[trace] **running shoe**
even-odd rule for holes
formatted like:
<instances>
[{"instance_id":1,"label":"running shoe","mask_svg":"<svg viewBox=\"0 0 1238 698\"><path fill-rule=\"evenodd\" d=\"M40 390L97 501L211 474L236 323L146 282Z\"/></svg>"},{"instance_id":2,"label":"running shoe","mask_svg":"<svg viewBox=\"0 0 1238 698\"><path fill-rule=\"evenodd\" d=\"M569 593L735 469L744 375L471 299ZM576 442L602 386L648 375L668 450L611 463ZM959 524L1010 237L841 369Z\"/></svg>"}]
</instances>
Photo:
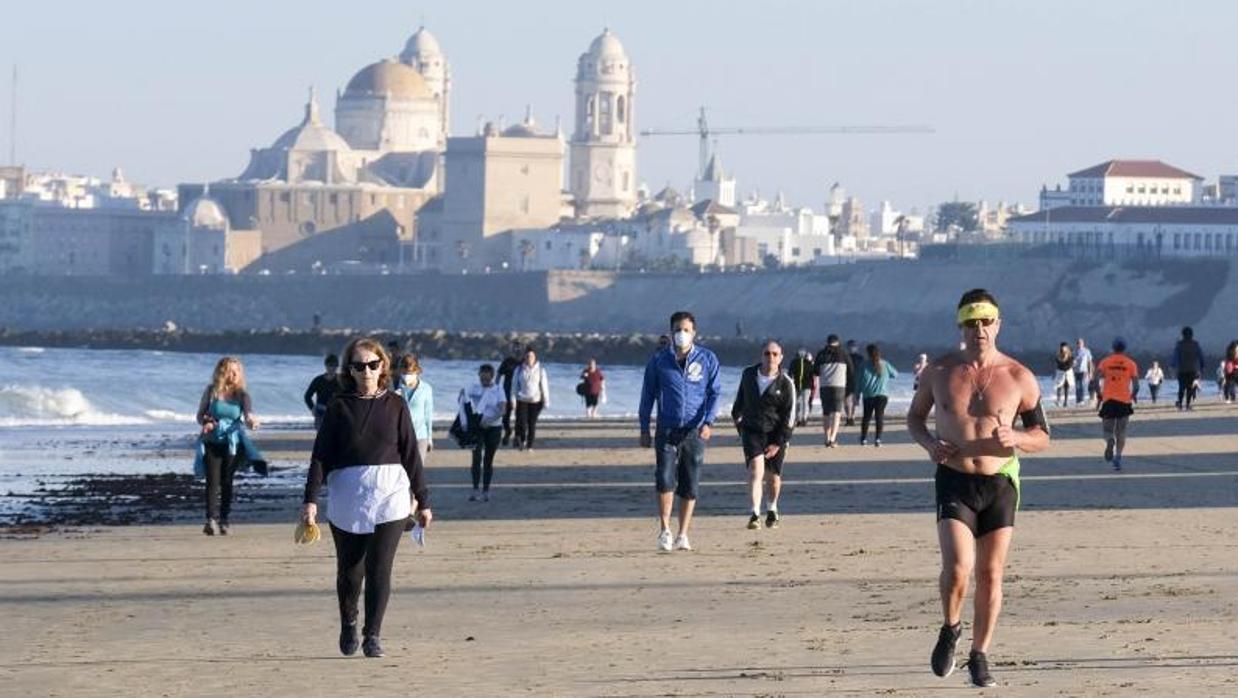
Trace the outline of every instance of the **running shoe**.
<instances>
[{"instance_id":1,"label":"running shoe","mask_svg":"<svg viewBox=\"0 0 1238 698\"><path fill-rule=\"evenodd\" d=\"M1120 457L1113 459L1112 464L1114 472L1120 472L1122 469L1122 462Z\"/></svg>"},{"instance_id":2,"label":"running shoe","mask_svg":"<svg viewBox=\"0 0 1238 698\"><path fill-rule=\"evenodd\" d=\"M365 656L371 658L380 658L386 656L382 647L378 636L375 635L365 636L362 646L362 649Z\"/></svg>"},{"instance_id":3,"label":"running shoe","mask_svg":"<svg viewBox=\"0 0 1238 698\"><path fill-rule=\"evenodd\" d=\"M208 536L212 536L216 535L218 525L215 519L207 519L207 520L203 528L203 533Z\"/></svg>"},{"instance_id":4,"label":"running shoe","mask_svg":"<svg viewBox=\"0 0 1238 698\"><path fill-rule=\"evenodd\" d=\"M991 687L997 685L989 670L987 657L984 653L976 651L971 651L967 665L969 670L971 683L975 686L980 687Z\"/></svg>"},{"instance_id":5,"label":"running shoe","mask_svg":"<svg viewBox=\"0 0 1238 698\"><path fill-rule=\"evenodd\" d=\"M357 651L359 644L357 634L357 625L355 619L351 622L347 623L342 623L339 639L339 648L342 654L346 656L352 656Z\"/></svg>"},{"instance_id":6,"label":"running shoe","mask_svg":"<svg viewBox=\"0 0 1238 698\"><path fill-rule=\"evenodd\" d=\"M675 550L690 551L694 550L693 549L686 534L680 534L675 540Z\"/></svg>"},{"instance_id":7,"label":"running shoe","mask_svg":"<svg viewBox=\"0 0 1238 698\"><path fill-rule=\"evenodd\" d=\"M226 520L221 520L218 525L219 535L224 536L229 535L230 523Z\"/></svg>"},{"instance_id":8,"label":"running shoe","mask_svg":"<svg viewBox=\"0 0 1238 698\"><path fill-rule=\"evenodd\" d=\"M778 528L780 523L780 517L777 511L772 509L767 512L765 523L766 528Z\"/></svg>"},{"instance_id":9,"label":"running shoe","mask_svg":"<svg viewBox=\"0 0 1238 698\"><path fill-rule=\"evenodd\" d=\"M668 552L673 550L673 538L671 532L668 530L662 530L658 538L658 548L662 551Z\"/></svg>"},{"instance_id":10,"label":"running shoe","mask_svg":"<svg viewBox=\"0 0 1238 698\"><path fill-rule=\"evenodd\" d=\"M931 666L934 674L943 678L948 676L955 670L955 652L957 643L961 635L961 622L952 626L948 625L943 625L940 630L938 639L931 656Z\"/></svg>"},{"instance_id":11,"label":"running shoe","mask_svg":"<svg viewBox=\"0 0 1238 698\"><path fill-rule=\"evenodd\" d=\"M481 501L484 502L489 502L490 500L490 494L488 491L484 491L481 496Z\"/></svg>"},{"instance_id":12,"label":"running shoe","mask_svg":"<svg viewBox=\"0 0 1238 698\"><path fill-rule=\"evenodd\" d=\"M867 439L863 438L861 438L859 442L860 447L861 446L865 446L867 443Z\"/></svg>"},{"instance_id":13,"label":"running shoe","mask_svg":"<svg viewBox=\"0 0 1238 698\"><path fill-rule=\"evenodd\" d=\"M1107 439L1103 457L1105 462L1112 462L1114 458L1115 442L1114 438Z\"/></svg>"},{"instance_id":14,"label":"running shoe","mask_svg":"<svg viewBox=\"0 0 1238 698\"><path fill-rule=\"evenodd\" d=\"M755 530L759 529L760 525L760 516L755 513L750 515L747 525L748 530Z\"/></svg>"},{"instance_id":15,"label":"running shoe","mask_svg":"<svg viewBox=\"0 0 1238 698\"><path fill-rule=\"evenodd\" d=\"M880 439L875 439L874 442L874 447L880 448L882 444Z\"/></svg>"},{"instance_id":16,"label":"running shoe","mask_svg":"<svg viewBox=\"0 0 1238 698\"><path fill-rule=\"evenodd\" d=\"M468 501L472 502L476 502L480 500L480 494L478 490L473 490L468 499Z\"/></svg>"}]
</instances>

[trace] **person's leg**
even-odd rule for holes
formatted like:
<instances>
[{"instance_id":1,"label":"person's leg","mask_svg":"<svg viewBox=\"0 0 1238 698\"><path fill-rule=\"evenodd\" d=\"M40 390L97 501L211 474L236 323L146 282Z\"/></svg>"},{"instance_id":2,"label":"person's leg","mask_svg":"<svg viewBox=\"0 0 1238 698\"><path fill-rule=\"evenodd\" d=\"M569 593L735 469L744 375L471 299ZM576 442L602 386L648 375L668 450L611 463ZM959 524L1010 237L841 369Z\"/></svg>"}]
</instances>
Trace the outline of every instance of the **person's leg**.
<instances>
[{"instance_id":1,"label":"person's leg","mask_svg":"<svg viewBox=\"0 0 1238 698\"><path fill-rule=\"evenodd\" d=\"M942 567L939 579L939 585L944 625L955 626L960 622L962 606L968 583L976 558L976 542L972 531L960 520L945 518L938 521L938 535Z\"/></svg>"},{"instance_id":2,"label":"person's leg","mask_svg":"<svg viewBox=\"0 0 1238 698\"><path fill-rule=\"evenodd\" d=\"M771 471L766 475L767 491L767 506L768 510L776 512L779 510L778 504L782 485L782 479L780 475Z\"/></svg>"},{"instance_id":3,"label":"person's leg","mask_svg":"<svg viewBox=\"0 0 1238 698\"><path fill-rule=\"evenodd\" d=\"M529 412L527 422L527 440L525 444L527 448L532 449L534 445L537 423L545 402L529 403Z\"/></svg>"},{"instance_id":4,"label":"person's leg","mask_svg":"<svg viewBox=\"0 0 1238 698\"><path fill-rule=\"evenodd\" d=\"M205 445L204 464L206 472L205 499L206 519L215 521L219 520L219 502L222 470L226 459L226 451L221 452L213 443Z\"/></svg>"},{"instance_id":5,"label":"person's leg","mask_svg":"<svg viewBox=\"0 0 1238 698\"><path fill-rule=\"evenodd\" d=\"M660 531L669 532L670 528L670 521L673 504L675 484L674 480L675 460L676 449L665 442L665 438L660 434L655 437L654 445L655 455L655 486L657 494Z\"/></svg>"},{"instance_id":6,"label":"person's leg","mask_svg":"<svg viewBox=\"0 0 1238 698\"><path fill-rule=\"evenodd\" d=\"M1112 418L1102 418L1102 430L1105 443L1104 459L1108 461L1112 460L1114 445L1114 432L1115 420Z\"/></svg>"},{"instance_id":7,"label":"person's leg","mask_svg":"<svg viewBox=\"0 0 1238 698\"><path fill-rule=\"evenodd\" d=\"M501 433L499 429L495 428L486 428L483 433L483 447L484 451L483 464L483 492L488 493L492 482L495 456L501 440Z\"/></svg>"},{"instance_id":8,"label":"person's leg","mask_svg":"<svg viewBox=\"0 0 1238 698\"><path fill-rule=\"evenodd\" d=\"M1159 395L1160 384L1154 384L1149 386L1152 401L1153 405L1157 403L1158 393Z\"/></svg>"},{"instance_id":9,"label":"person's leg","mask_svg":"<svg viewBox=\"0 0 1238 698\"><path fill-rule=\"evenodd\" d=\"M972 651L986 653L992 638L1002 603L1002 581L1008 551L1014 530L1011 525L993 531L981 537L976 543L976 564L975 625L973 633Z\"/></svg>"},{"instance_id":10,"label":"person's leg","mask_svg":"<svg viewBox=\"0 0 1238 698\"><path fill-rule=\"evenodd\" d=\"M1189 392L1190 386L1190 374L1180 372L1177 374L1178 386L1178 391L1177 400L1175 404L1179 409L1183 407L1185 399Z\"/></svg>"},{"instance_id":11,"label":"person's leg","mask_svg":"<svg viewBox=\"0 0 1238 698\"><path fill-rule=\"evenodd\" d=\"M870 422L875 408L875 404L873 398L865 396L863 402L861 428L861 436L860 443L866 442Z\"/></svg>"},{"instance_id":12,"label":"person's leg","mask_svg":"<svg viewBox=\"0 0 1238 698\"><path fill-rule=\"evenodd\" d=\"M220 472L220 519L221 527L229 522L233 495L233 486L236 469L236 457L225 452Z\"/></svg>"},{"instance_id":13,"label":"person's leg","mask_svg":"<svg viewBox=\"0 0 1238 698\"><path fill-rule=\"evenodd\" d=\"M505 403L503 411L502 426L503 433L502 440L502 445L506 446L510 443L512 432L512 416L513 408L510 403Z\"/></svg>"},{"instance_id":14,"label":"person's leg","mask_svg":"<svg viewBox=\"0 0 1238 698\"><path fill-rule=\"evenodd\" d=\"M529 403L517 401L515 409L516 415L514 438L513 440L517 447L523 448L526 442L525 436Z\"/></svg>"},{"instance_id":15,"label":"person's leg","mask_svg":"<svg viewBox=\"0 0 1238 698\"><path fill-rule=\"evenodd\" d=\"M826 426L826 442L831 445L837 441L839 429L841 424L842 413L839 411L832 411L826 415L823 421Z\"/></svg>"},{"instance_id":16,"label":"person's leg","mask_svg":"<svg viewBox=\"0 0 1238 698\"><path fill-rule=\"evenodd\" d=\"M875 409L875 440L880 441L883 433L884 417L884 412L888 402L888 396L874 396Z\"/></svg>"},{"instance_id":17,"label":"person's leg","mask_svg":"<svg viewBox=\"0 0 1238 698\"><path fill-rule=\"evenodd\" d=\"M677 472L678 478L677 493L679 497L679 522L678 537L687 537L699 491L699 482L700 470L704 460L705 444L697 432L687 436L680 445L677 454Z\"/></svg>"},{"instance_id":18,"label":"person's leg","mask_svg":"<svg viewBox=\"0 0 1238 698\"><path fill-rule=\"evenodd\" d=\"M1075 404L1077 405L1082 403L1086 386L1087 378L1086 373L1074 372L1076 389Z\"/></svg>"},{"instance_id":19,"label":"person's leg","mask_svg":"<svg viewBox=\"0 0 1238 698\"><path fill-rule=\"evenodd\" d=\"M364 560L368 543L369 534L353 534L331 525L331 531L336 551L337 565L337 573L336 586L339 611L342 625L355 624L358 616L358 604L364 576Z\"/></svg>"},{"instance_id":20,"label":"person's leg","mask_svg":"<svg viewBox=\"0 0 1238 698\"><path fill-rule=\"evenodd\" d=\"M484 447L484 439L480 439L472 448L471 472L472 486L475 494L480 488L482 473L482 462Z\"/></svg>"},{"instance_id":21,"label":"person's leg","mask_svg":"<svg viewBox=\"0 0 1238 698\"><path fill-rule=\"evenodd\" d=\"M404 519L375 525L374 533L368 536L364 559L365 579L365 618L363 634L366 638L380 636L383 618L390 594L390 582L394 559L404 528Z\"/></svg>"},{"instance_id":22,"label":"person's leg","mask_svg":"<svg viewBox=\"0 0 1238 698\"><path fill-rule=\"evenodd\" d=\"M1115 456L1116 460L1121 461L1126 439L1126 433L1129 417L1122 417L1114 420L1114 425L1113 434L1115 446Z\"/></svg>"},{"instance_id":23,"label":"person's leg","mask_svg":"<svg viewBox=\"0 0 1238 698\"><path fill-rule=\"evenodd\" d=\"M747 460L748 478L751 512L755 516L759 516L765 472L765 459L763 455L759 454Z\"/></svg>"}]
</instances>

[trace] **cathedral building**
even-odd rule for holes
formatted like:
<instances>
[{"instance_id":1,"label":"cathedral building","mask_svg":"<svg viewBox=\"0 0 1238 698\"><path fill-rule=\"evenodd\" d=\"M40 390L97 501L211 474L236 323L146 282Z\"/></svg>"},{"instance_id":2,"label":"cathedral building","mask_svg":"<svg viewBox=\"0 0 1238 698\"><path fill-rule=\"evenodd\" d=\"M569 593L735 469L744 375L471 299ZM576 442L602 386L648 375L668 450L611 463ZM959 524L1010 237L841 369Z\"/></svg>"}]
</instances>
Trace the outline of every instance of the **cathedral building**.
<instances>
[{"instance_id":1,"label":"cathedral building","mask_svg":"<svg viewBox=\"0 0 1238 698\"><path fill-rule=\"evenodd\" d=\"M423 204L443 189L443 153L447 144L450 67L435 38L422 27L408 41L398 59L384 59L361 68L336 95L334 129L323 122L315 94L311 91L301 122L278 137L269 147L251 149L250 161L239 177L210 183L210 198L227 214L231 228L261 230L262 257L252 266L276 270L305 270L347 260L379 267L395 268L405 262L401 252L415 237L415 214ZM204 193L205 185L183 184L179 188L181 206L187 209Z\"/></svg>"},{"instance_id":2,"label":"cathedral building","mask_svg":"<svg viewBox=\"0 0 1238 698\"><path fill-rule=\"evenodd\" d=\"M570 145L570 184L578 217L625 217L632 214L637 203L636 158L636 130L634 122L635 71L619 39L608 29L594 39L587 50L578 59L575 83L576 103L574 129Z\"/></svg>"}]
</instances>

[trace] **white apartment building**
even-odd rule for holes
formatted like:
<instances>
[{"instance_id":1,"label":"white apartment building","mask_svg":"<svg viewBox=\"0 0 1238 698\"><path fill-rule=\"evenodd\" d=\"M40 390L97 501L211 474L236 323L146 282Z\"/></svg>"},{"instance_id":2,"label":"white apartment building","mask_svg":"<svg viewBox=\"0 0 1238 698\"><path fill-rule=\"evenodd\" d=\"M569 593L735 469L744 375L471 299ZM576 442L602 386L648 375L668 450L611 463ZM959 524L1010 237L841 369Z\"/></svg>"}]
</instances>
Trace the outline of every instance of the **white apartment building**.
<instances>
[{"instance_id":1,"label":"white apartment building","mask_svg":"<svg viewBox=\"0 0 1238 698\"><path fill-rule=\"evenodd\" d=\"M1174 257L1238 256L1238 207L1162 206L1120 207L1116 206L1071 206L1044 210L1010 219L1008 223L1009 236L1015 241L1027 244L1052 244L1061 246L1066 253L1112 250L1116 253L1132 253Z\"/></svg>"},{"instance_id":2,"label":"white apartment building","mask_svg":"<svg viewBox=\"0 0 1238 698\"><path fill-rule=\"evenodd\" d=\"M1040 209L1064 205L1077 206L1155 206L1200 204L1203 178L1157 160L1111 160L1068 174L1068 186L1066 191L1042 189Z\"/></svg>"}]
</instances>

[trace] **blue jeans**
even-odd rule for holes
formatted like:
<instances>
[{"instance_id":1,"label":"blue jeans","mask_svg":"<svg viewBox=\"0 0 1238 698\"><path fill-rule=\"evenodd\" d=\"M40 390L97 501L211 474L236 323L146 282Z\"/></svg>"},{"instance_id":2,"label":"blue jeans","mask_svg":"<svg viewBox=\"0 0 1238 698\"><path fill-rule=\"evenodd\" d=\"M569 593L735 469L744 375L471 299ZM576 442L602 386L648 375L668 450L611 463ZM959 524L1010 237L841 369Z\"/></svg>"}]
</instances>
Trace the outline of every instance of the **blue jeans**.
<instances>
[{"instance_id":1,"label":"blue jeans","mask_svg":"<svg viewBox=\"0 0 1238 698\"><path fill-rule=\"evenodd\" d=\"M684 499L695 500L699 492L700 471L704 459L706 443L701 439L698 428L684 429L659 429L656 433L654 443L656 454L655 478L657 491L663 493L674 491L676 495Z\"/></svg>"}]
</instances>

